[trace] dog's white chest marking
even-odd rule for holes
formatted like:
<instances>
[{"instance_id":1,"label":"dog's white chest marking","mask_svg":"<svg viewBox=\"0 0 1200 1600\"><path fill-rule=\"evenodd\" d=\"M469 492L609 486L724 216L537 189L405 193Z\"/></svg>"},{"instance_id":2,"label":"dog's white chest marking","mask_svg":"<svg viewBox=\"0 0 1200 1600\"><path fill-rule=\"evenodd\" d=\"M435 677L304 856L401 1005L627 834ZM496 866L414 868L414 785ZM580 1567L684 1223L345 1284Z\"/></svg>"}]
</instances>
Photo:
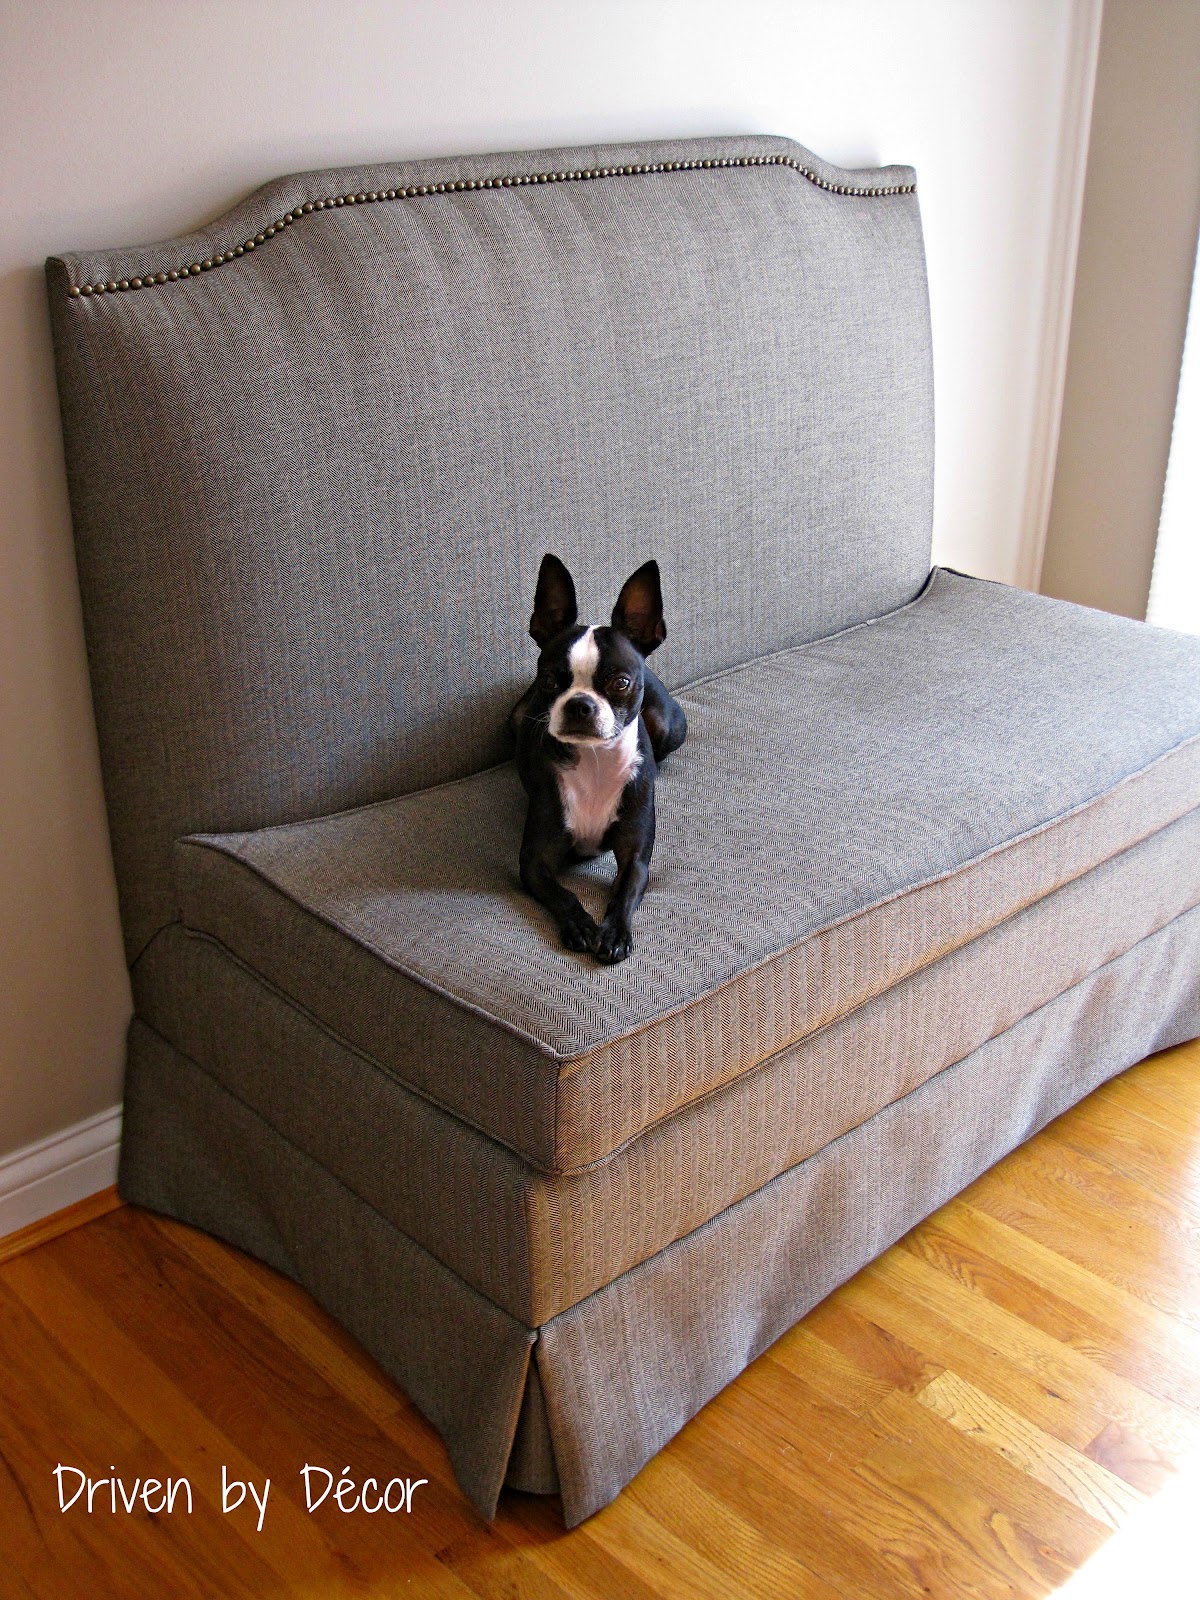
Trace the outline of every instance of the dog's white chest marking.
<instances>
[{"instance_id":1,"label":"dog's white chest marking","mask_svg":"<svg viewBox=\"0 0 1200 1600\"><path fill-rule=\"evenodd\" d=\"M624 789L640 767L641 755L638 746L638 726L636 722L625 729L620 737L609 746L583 745L577 747L575 763L559 768L558 779L565 823L578 853L596 855L605 834L615 818Z\"/></svg>"}]
</instances>

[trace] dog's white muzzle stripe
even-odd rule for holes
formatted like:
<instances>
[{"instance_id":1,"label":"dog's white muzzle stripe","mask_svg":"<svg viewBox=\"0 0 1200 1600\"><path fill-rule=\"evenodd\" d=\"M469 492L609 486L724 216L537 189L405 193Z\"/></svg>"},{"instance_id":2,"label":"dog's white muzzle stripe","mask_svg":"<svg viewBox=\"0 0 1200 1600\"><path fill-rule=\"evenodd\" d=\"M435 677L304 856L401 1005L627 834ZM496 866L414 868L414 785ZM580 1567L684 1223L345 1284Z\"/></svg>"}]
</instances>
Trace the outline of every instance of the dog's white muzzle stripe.
<instances>
[{"instance_id":1,"label":"dog's white muzzle stripe","mask_svg":"<svg viewBox=\"0 0 1200 1600\"><path fill-rule=\"evenodd\" d=\"M567 657L572 674L572 682L552 704L549 716L549 733L567 743L591 743L592 739L563 733L563 709L568 699L578 695L588 699L595 711L595 737L602 741L612 740L617 734L616 717L609 703L594 690L595 675L599 662L599 649L595 639L595 627L591 626L572 646Z\"/></svg>"}]
</instances>

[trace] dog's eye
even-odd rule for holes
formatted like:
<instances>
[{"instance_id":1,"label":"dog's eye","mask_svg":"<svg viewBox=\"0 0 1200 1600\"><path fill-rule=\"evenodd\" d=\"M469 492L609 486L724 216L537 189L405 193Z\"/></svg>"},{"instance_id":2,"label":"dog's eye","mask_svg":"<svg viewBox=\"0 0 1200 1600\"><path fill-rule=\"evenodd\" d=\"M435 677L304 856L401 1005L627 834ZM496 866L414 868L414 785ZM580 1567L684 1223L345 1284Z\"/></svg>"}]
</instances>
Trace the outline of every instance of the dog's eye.
<instances>
[{"instance_id":1,"label":"dog's eye","mask_svg":"<svg viewBox=\"0 0 1200 1600\"><path fill-rule=\"evenodd\" d=\"M632 686L632 681L629 676L622 674L610 680L608 687L611 692L618 694L623 694L628 692Z\"/></svg>"},{"instance_id":2,"label":"dog's eye","mask_svg":"<svg viewBox=\"0 0 1200 1600\"><path fill-rule=\"evenodd\" d=\"M540 682L542 687L548 691L552 691L556 689L557 685L557 675L553 668L547 668L542 671L540 675Z\"/></svg>"}]
</instances>

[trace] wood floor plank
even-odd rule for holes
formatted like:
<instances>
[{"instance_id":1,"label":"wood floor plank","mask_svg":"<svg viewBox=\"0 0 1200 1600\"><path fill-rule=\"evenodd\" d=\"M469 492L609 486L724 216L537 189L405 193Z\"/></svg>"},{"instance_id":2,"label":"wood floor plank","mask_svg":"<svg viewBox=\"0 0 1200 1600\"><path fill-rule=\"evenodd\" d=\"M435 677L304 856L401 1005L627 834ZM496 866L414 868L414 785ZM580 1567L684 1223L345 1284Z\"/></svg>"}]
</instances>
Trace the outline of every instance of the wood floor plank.
<instances>
[{"instance_id":1,"label":"wood floor plank","mask_svg":"<svg viewBox=\"0 0 1200 1600\"><path fill-rule=\"evenodd\" d=\"M1104 1107L1113 1107L1119 1112L1127 1109L1146 1122L1153 1124L1168 1135L1170 1149L1175 1150L1182 1144L1194 1143L1200 1135L1200 1109L1192 1106L1183 1090L1159 1084L1153 1080L1136 1080L1126 1074L1109 1081L1093 1092L1097 1104ZM1176 1163L1173 1154L1169 1159L1169 1166L1173 1169ZM1200 1071L1200 1060L1193 1070Z\"/></svg>"},{"instance_id":2,"label":"wood floor plank","mask_svg":"<svg viewBox=\"0 0 1200 1600\"><path fill-rule=\"evenodd\" d=\"M951 1591L973 1594L995 1593L1016 1597L1046 1595L1061 1585L1072 1569L1065 1557L993 1506L989 1498L977 1494L967 1480L948 1475L944 1470L917 1467L908 1451L891 1441L879 1445L855 1469L856 1478L886 1499L906 1505L915 1526L930 1530L941 1553L957 1545L960 1563L958 1570L946 1575ZM922 1567L929 1558L921 1556Z\"/></svg>"},{"instance_id":3,"label":"wood floor plank","mask_svg":"<svg viewBox=\"0 0 1200 1600\"><path fill-rule=\"evenodd\" d=\"M530 1518L500 1518L489 1526L462 1499L440 1437L363 1349L294 1283L209 1236L165 1218L146 1215L143 1220L195 1260L209 1276L258 1317L292 1351L399 1449L398 1469L413 1476L429 1475L430 1489L421 1491L421 1517L415 1528L426 1547L471 1590L488 1600L494 1597L527 1597L531 1600L560 1600L565 1590L536 1565L527 1546L562 1534L556 1503L538 1498L530 1503L541 1508L544 1524L540 1532Z\"/></svg>"},{"instance_id":4,"label":"wood floor plank","mask_svg":"<svg viewBox=\"0 0 1200 1600\"><path fill-rule=\"evenodd\" d=\"M1071 1448L948 1370L919 1393L916 1399L958 1429L985 1444L1026 1473L1115 1530L1146 1497L1086 1455Z\"/></svg>"},{"instance_id":5,"label":"wood floor plank","mask_svg":"<svg viewBox=\"0 0 1200 1600\"><path fill-rule=\"evenodd\" d=\"M136 1229L143 1275L153 1270L176 1297L172 1307L144 1302L132 1291L121 1307L126 1327L159 1327L164 1338L185 1310L188 1336L173 1353L174 1380L221 1418L228 1432L268 1471L271 1460L290 1464L290 1475L281 1475L280 1490L303 1504L298 1474L306 1460L337 1474L344 1462L356 1477L426 1479L418 1493L419 1515L346 1517L329 1501L312 1514L339 1564L355 1570L356 1580L379 1579L385 1593L398 1564L412 1576L421 1573L429 1594L460 1594L460 1579L436 1565L437 1546L461 1522L462 1502L439 1437L391 1385L391 1413L402 1403L406 1429L381 1428L361 1405L344 1406L336 1388L239 1300L226 1297L206 1272L149 1215L138 1218ZM96 1290L119 1265L121 1255L92 1249L73 1269ZM241 1392L254 1392L259 1399L251 1412L236 1404L222 1414L208 1396L222 1400L231 1386L221 1381L228 1372ZM356 1364L375 1364L354 1346ZM269 1432L262 1429L262 1410L273 1418ZM337 1329L348 1350L354 1342Z\"/></svg>"},{"instance_id":6,"label":"wood floor plank","mask_svg":"<svg viewBox=\"0 0 1200 1600\"><path fill-rule=\"evenodd\" d=\"M678 1596L805 1600L1019 1600L1050 1595L1152 1496L1170 1500L1200 1448L1200 1042L1153 1058L1099 1091L991 1171L822 1304L692 1420L609 1508L567 1534L555 1500L505 1493L495 1522L485 1524L458 1493L441 1440L372 1360L297 1286L215 1239L135 1208L116 1210L0 1264L0 1597L141 1600L141 1596L443 1596L450 1600L674 1600ZM194 1515L61 1515L50 1473L58 1460L125 1477L190 1476ZM305 1457L330 1468L428 1478L404 1521L304 1509L297 1472ZM242 1509L222 1516L213 1476L223 1461L235 1475L274 1482L261 1536Z\"/></svg>"},{"instance_id":7,"label":"wood floor plank","mask_svg":"<svg viewBox=\"0 0 1200 1600\"><path fill-rule=\"evenodd\" d=\"M784 1594L797 1600L842 1600L843 1592L832 1587L739 1515L726 1497L707 1492L668 1450L655 1457L631 1484L624 1498L631 1499L701 1554L711 1566L724 1575L725 1593Z\"/></svg>"},{"instance_id":8,"label":"wood floor plank","mask_svg":"<svg viewBox=\"0 0 1200 1600\"><path fill-rule=\"evenodd\" d=\"M341 1393L347 1401L378 1418L408 1410L406 1400L357 1341L319 1307L299 1285L240 1251L234 1250L212 1236L161 1215L137 1211L138 1224L154 1228L173 1248L190 1256L210 1280L247 1309Z\"/></svg>"},{"instance_id":9,"label":"wood floor plank","mask_svg":"<svg viewBox=\"0 0 1200 1600\"><path fill-rule=\"evenodd\" d=\"M439 1560L482 1600L573 1600L573 1592L536 1563L536 1548L518 1547L506 1541L497 1541L493 1546L469 1534L459 1540L453 1540L439 1552Z\"/></svg>"},{"instance_id":10,"label":"wood floor plank","mask_svg":"<svg viewBox=\"0 0 1200 1600\"><path fill-rule=\"evenodd\" d=\"M188 1254L209 1277L264 1324L349 1405L398 1448L397 1470L431 1479L430 1490L422 1490L417 1532L439 1562L470 1590L488 1600L562 1600L571 1593L536 1565L528 1546L563 1535L555 1501L533 1501L549 1518L541 1532L514 1516L486 1525L461 1497L439 1436L358 1344L292 1282L211 1237L166 1218L142 1214L141 1223L162 1233L172 1247Z\"/></svg>"},{"instance_id":11,"label":"wood floor plank","mask_svg":"<svg viewBox=\"0 0 1200 1600\"><path fill-rule=\"evenodd\" d=\"M1176 1471L1176 1463L1166 1457L1159 1449L1117 1423L1111 1423L1087 1445L1085 1454L1146 1495L1151 1497L1168 1483Z\"/></svg>"},{"instance_id":12,"label":"wood floor plank","mask_svg":"<svg viewBox=\"0 0 1200 1600\"><path fill-rule=\"evenodd\" d=\"M958 1278L973 1294L980 1295L1143 1388L1194 1413L1200 1412L1200 1332L1150 1305L1146 1301L963 1200L955 1200L904 1240L904 1247Z\"/></svg>"},{"instance_id":13,"label":"wood floor plank","mask_svg":"<svg viewBox=\"0 0 1200 1600\"><path fill-rule=\"evenodd\" d=\"M1046 1130L1046 1142L1063 1146L1066 1150L1082 1156L1097 1170L1108 1169L1116 1178L1131 1181L1162 1205L1178 1208L1181 1226L1192 1232L1200 1228L1200 1171L1177 1167L1170 1158L1178 1143L1178 1131L1144 1115L1127 1100L1098 1101L1087 1108L1086 1115L1063 1117Z\"/></svg>"},{"instance_id":14,"label":"wood floor plank","mask_svg":"<svg viewBox=\"0 0 1200 1600\"><path fill-rule=\"evenodd\" d=\"M1075 1193L1083 1205L1120 1220L1124 1229L1136 1228L1139 1236L1151 1236L1162 1246L1178 1243L1194 1262L1200 1242L1200 1216L1184 1196L1190 1185L1165 1183L1163 1174L1159 1186L1173 1188L1174 1194L1159 1194L1153 1187L1122 1170L1120 1146L1106 1146L1103 1160L1084 1149L1091 1129L1098 1133L1105 1108L1093 1113L1090 1107L1086 1117L1069 1113L1048 1128L1045 1137L1012 1152L1009 1179L1026 1177L1031 1187L1046 1184ZM1127 1121L1128 1159L1132 1162L1136 1149Z\"/></svg>"},{"instance_id":15,"label":"wood floor plank","mask_svg":"<svg viewBox=\"0 0 1200 1600\"><path fill-rule=\"evenodd\" d=\"M706 1414L701 1427L695 1418L670 1444L676 1458L705 1491L732 1506L740 1517L763 1538L774 1542L794 1561L817 1574L830 1587L843 1595L886 1596L890 1600L904 1600L924 1592L911 1574L897 1573L878 1549L874 1535L864 1543L856 1530L843 1525L815 1486L806 1484L802 1473L792 1471L791 1453L780 1449L773 1459L764 1460L750 1439L738 1436L735 1441Z\"/></svg>"},{"instance_id":16,"label":"wood floor plank","mask_svg":"<svg viewBox=\"0 0 1200 1600\"><path fill-rule=\"evenodd\" d=\"M386 1566L420 1576L427 1594L462 1595L468 1591L420 1545L411 1518L357 1517L352 1529L331 1507L323 1515L306 1511L296 1481L318 1438L328 1446L316 1461L336 1474L345 1463L384 1482L405 1464L377 1453L364 1418L344 1407L324 1414L312 1372L283 1372L277 1351L260 1348L235 1301L220 1305L234 1338L203 1311L204 1295L161 1256L148 1255L142 1247L150 1227L139 1220L117 1231L104 1220L85 1238L81 1232L54 1242L55 1262L24 1255L5 1266L6 1283L44 1324L89 1330L77 1358L91 1377L165 1453L173 1453L196 1490L197 1503L221 1505L222 1467L241 1482L273 1479L274 1491L260 1533L249 1503L221 1518L220 1535L232 1573L240 1570L246 1558L237 1537L285 1583L300 1563L334 1595L370 1593L371 1558L378 1553ZM143 1339L155 1350L156 1360L142 1353Z\"/></svg>"},{"instance_id":17,"label":"wood floor plank","mask_svg":"<svg viewBox=\"0 0 1200 1600\"><path fill-rule=\"evenodd\" d=\"M15 1291L10 1276L32 1256L9 1263L0 1284L0 1347L4 1352L4 1388L0 1416L0 1449L7 1469L0 1479L4 1561L36 1595L63 1596L65 1574L86 1578L77 1591L158 1600L164 1594L204 1598L224 1586L233 1600L277 1591L288 1567L273 1569L265 1553L242 1547L233 1561L217 1547L231 1539L212 1503L194 1494L194 1512L168 1515L87 1513L84 1505L62 1512L53 1471L60 1463L100 1478L117 1462L126 1480L188 1476L197 1487L209 1463L189 1458L182 1433L171 1427L165 1440L127 1414L87 1359L93 1340L59 1342ZM85 1329L88 1324L60 1319L61 1305L52 1320L55 1327ZM206 1439L220 1460L225 1442L210 1434ZM136 1365L129 1374L130 1384L139 1380Z\"/></svg>"},{"instance_id":18,"label":"wood floor plank","mask_svg":"<svg viewBox=\"0 0 1200 1600\"><path fill-rule=\"evenodd\" d=\"M556 1498L508 1492L502 1498L500 1513L488 1524L460 1501L460 1527L453 1539L438 1550L438 1558L485 1600L508 1600L514 1595L539 1600L571 1591L538 1564L538 1551L544 1544L575 1537L564 1532Z\"/></svg>"},{"instance_id":19,"label":"wood floor plank","mask_svg":"<svg viewBox=\"0 0 1200 1600\"><path fill-rule=\"evenodd\" d=\"M1002 1518L1015 1528L1029 1530L1052 1572L1062 1563L1068 1571L1083 1564L1109 1536L1109 1528L1073 1503L1055 1495L1033 1477L920 1404L919 1395L896 1393L876 1407L870 1420L886 1440L886 1445L866 1459L882 1472L899 1473L898 1482L913 1481L927 1492L946 1481L966 1485L995 1518Z\"/></svg>"},{"instance_id":20,"label":"wood floor plank","mask_svg":"<svg viewBox=\"0 0 1200 1600\"><path fill-rule=\"evenodd\" d=\"M731 1385L711 1406L713 1420L728 1442L746 1440L742 1448L788 1477L809 1504L836 1518L842 1534L875 1551L888 1570L888 1583L901 1594L910 1583L914 1592L951 1596L965 1593L999 1597L1013 1594L1012 1573L998 1571L996 1562L981 1555L975 1527L959 1526L960 1499L944 1500L937 1512L913 1496L898 1494L859 1469L884 1441L869 1422L826 1403L780 1364L759 1363L751 1370L752 1384Z\"/></svg>"},{"instance_id":21,"label":"wood floor plank","mask_svg":"<svg viewBox=\"0 0 1200 1600\"><path fill-rule=\"evenodd\" d=\"M934 1268L916 1251L904 1248L890 1252L865 1270L853 1287L867 1299L878 1286L914 1305L914 1316L925 1330L934 1317L944 1331L935 1357L1069 1445L1080 1449L1112 1420L1123 1424L1173 1457L1181 1457L1200 1447L1200 1419L1182 1407L1155 1396L989 1300L975 1295L952 1275ZM1000 1395L990 1374L993 1368L1003 1382L1010 1373L1017 1379L1007 1395ZM966 1314L972 1331L956 1338L955 1329Z\"/></svg>"},{"instance_id":22,"label":"wood floor plank","mask_svg":"<svg viewBox=\"0 0 1200 1600\"><path fill-rule=\"evenodd\" d=\"M1049 1431L1081 1446L1111 1420L1093 1401L1089 1391L1066 1395L1049 1384L1039 1367L1018 1360L1015 1338L1007 1349L976 1326L974 1317L963 1320L957 1309L925 1303L919 1280L891 1271L891 1258L887 1255L874 1264L880 1271L865 1270L839 1292L856 1311L882 1325L902 1325L907 1339L920 1344L943 1369L955 1369Z\"/></svg>"},{"instance_id":23,"label":"wood floor plank","mask_svg":"<svg viewBox=\"0 0 1200 1600\"><path fill-rule=\"evenodd\" d=\"M633 1573L649 1592L666 1600L681 1593L698 1600L728 1600L730 1576L674 1529L669 1515L653 1516L636 1495L617 1505L608 1506L587 1523L588 1536L613 1560Z\"/></svg>"},{"instance_id":24,"label":"wood floor plank","mask_svg":"<svg viewBox=\"0 0 1200 1600\"><path fill-rule=\"evenodd\" d=\"M766 1353L765 1359L779 1362L840 1406L860 1416L871 1410L892 1392L914 1393L942 1370L893 1333L860 1316L834 1294Z\"/></svg>"},{"instance_id":25,"label":"wood floor plank","mask_svg":"<svg viewBox=\"0 0 1200 1600\"><path fill-rule=\"evenodd\" d=\"M970 1203L1034 1238L1069 1261L1101 1274L1155 1308L1200 1332L1200 1267L1193 1241L1171 1232L1160 1239L1153 1226L1109 1212L1102 1227L1097 1228L1097 1208L1044 1174L1016 1169L1002 1182L989 1174L969 1191Z\"/></svg>"},{"instance_id":26,"label":"wood floor plank","mask_svg":"<svg viewBox=\"0 0 1200 1600\"><path fill-rule=\"evenodd\" d=\"M630 1600L664 1600L672 1591L660 1587L661 1573L655 1570L654 1552L640 1552L634 1546L616 1551L589 1523L575 1530L570 1540L550 1538L529 1547L529 1560L540 1570L562 1586L577 1600L609 1600L613 1596L628 1596ZM513 1515L520 1518L531 1513L528 1505L513 1508ZM691 1577L693 1581L701 1564L693 1560ZM712 1591L703 1590L706 1600Z\"/></svg>"}]
</instances>

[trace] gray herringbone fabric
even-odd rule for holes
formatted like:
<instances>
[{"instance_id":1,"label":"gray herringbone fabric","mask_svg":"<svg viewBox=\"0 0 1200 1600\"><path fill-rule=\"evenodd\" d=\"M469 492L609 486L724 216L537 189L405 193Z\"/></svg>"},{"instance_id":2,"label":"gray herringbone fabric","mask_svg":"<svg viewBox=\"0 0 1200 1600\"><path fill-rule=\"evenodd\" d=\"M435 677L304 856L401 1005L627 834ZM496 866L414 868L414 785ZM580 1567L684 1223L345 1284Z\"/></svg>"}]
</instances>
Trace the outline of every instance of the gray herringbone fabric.
<instances>
[{"instance_id":1,"label":"gray herringbone fabric","mask_svg":"<svg viewBox=\"0 0 1200 1600\"><path fill-rule=\"evenodd\" d=\"M561 1492L568 1524L602 1506L688 1417L813 1302L1025 1135L1114 1071L1200 1028L1200 642L928 568L932 480L931 351L919 217L908 168L842 173L781 138L734 138L437 160L285 177L186 239L52 260L48 274L85 617L121 900L138 1010L131 1032L120 1192L251 1250L304 1285L370 1349L440 1430L465 1493L490 1516L503 1482ZM632 961L608 970L566 953L515 879L522 796L505 754L503 720L534 659L525 631L538 559L552 548L576 571L586 618L603 620L623 577L651 555L663 568L670 637L655 664L685 692L691 735L661 775L659 840ZM581 894L597 905L610 868L581 871Z\"/></svg>"},{"instance_id":2,"label":"gray herringbone fabric","mask_svg":"<svg viewBox=\"0 0 1200 1600\"><path fill-rule=\"evenodd\" d=\"M444 1438L459 1485L473 1502L494 1512L519 1415L534 1335L465 1284L355 1196L331 1173L284 1141L272 1128L135 1017L131 1028L121 1156L123 1196L223 1237L301 1283L403 1382L406 1392Z\"/></svg>"},{"instance_id":3,"label":"gray herringbone fabric","mask_svg":"<svg viewBox=\"0 0 1200 1600\"><path fill-rule=\"evenodd\" d=\"M671 636L658 661L673 683L874 616L912 597L928 574L932 489L931 369L923 249L913 193L838 194L831 185L884 191L912 185L910 169L842 173L785 139L745 137L483 156L295 175L268 186L199 234L154 246L62 256L48 270L82 592L122 909L131 956L173 915L169 848L188 831L248 828L325 813L478 770L504 755L504 716L535 656L525 631L540 554L554 548L580 576L582 605L602 621L623 578L650 555L663 567ZM452 191L304 211L315 199L440 185ZM185 280L72 298L71 286L144 281L194 262ZM491 178L586 170L606 177L459 190ZM625 167L711 160L754 164L631 173ZM259 236L256 246L203 271L203 263Z\"/></svg>"},{"instance_id":4,"label":"gray herringbone fabric","mask_svg":"<svg viewBox=\"0 0 1200 1600\"><path fill-rule=\"evenodd\" d=\"M120 1190L127 1198L203 1226L267 1260L305 1285L355 1333L441 1431L461 1486L484 1516L492 1516L518 1426L544 1425L549 1437L515 1441L518 1471L554 1462L569 1527L607 1503L701 1406L826 1293L1040 1126L1123 1067L1200 1031L1200 910L1178 919L842 1137L538 1329L533 1347L540 1379L536 1405L521 1407L531 1333L460 1281L274 1128L139 1022L133 1029Z\"/></svg>"},{"instance_id":5,"label":"gray herringbone fabric","mask_svg":"<svg viewBox=\"0 0 1200 1600\"><path fill-rule=\"evenodd\" d=\"M877 622L731 670L685 692L690 739L664 766L654 867L630 962L609 970L561 949L547 920L514 882L522 803L512 769L499 768L443 788L314 822L186 841L176 848L180 904L185 923L214 937L413 1088L549 1171L583 1168L682 1106L777 1053L1189 810L1200 800L1200 643L1182 636L942 571L918 600ZM595 899L612 863L580 874Z\"/></svg>"},{"instance_id":6,"label":"gray herringbone fabric","mask_svg":"<svg viewBox=\"0 0 1200 1600\"><path fill-rule=\"evenodd\" d=\"M505 1148L406 1088L395 1076L340 1041L211 940L174 929L155 943L134 972L138 1013L392 1223L522 1323L538 1326L769 1181L1060 995L1200 903L1200 809L1195 810L908 977L861 1007L660 1122L605 1161L577 1174L547 1177Z\"/></svg>"},{"instance_id":7,"label":"gray herringbone fabric","mask_svg":"<svg viewBox=\"0 0 1200 1600\"><path fill-rule=\"evenodd\" d=\"M1200 914L1194 912L855 1130L543 1328L535 1347L567 1523L572 1526L608 1502L696 1411L816 1303L1015 1146L1108 1078L1149 1053L1194 1036L1200 1028Z\"/></svg>"}]
</instances>

